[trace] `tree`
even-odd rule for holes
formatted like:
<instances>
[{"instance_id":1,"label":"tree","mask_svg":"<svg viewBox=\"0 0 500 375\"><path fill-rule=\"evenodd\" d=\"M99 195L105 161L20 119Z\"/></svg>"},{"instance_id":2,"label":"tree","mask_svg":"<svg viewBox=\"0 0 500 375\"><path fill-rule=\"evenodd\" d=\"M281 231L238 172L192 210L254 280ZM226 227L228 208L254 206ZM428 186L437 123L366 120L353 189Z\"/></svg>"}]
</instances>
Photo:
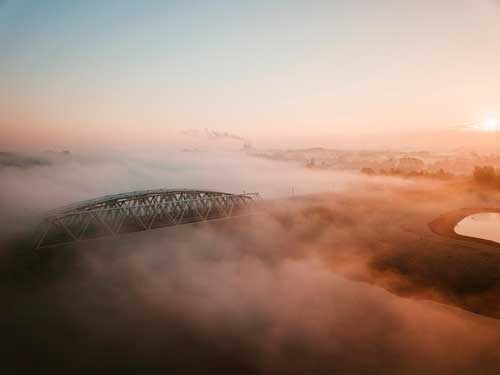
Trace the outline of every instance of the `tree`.
<instances>
[{"instance_id":1,"label":"tree","mask_svg":"<svg viewBox=\"0 0 500 375\"><path fill-rule=\"evenodd\" d=\"M481 184L486 185L494 185L496 181L496 177L495 170L493 166L475 166L473 176L475 181Z\"/></svg>"}]
</instances>

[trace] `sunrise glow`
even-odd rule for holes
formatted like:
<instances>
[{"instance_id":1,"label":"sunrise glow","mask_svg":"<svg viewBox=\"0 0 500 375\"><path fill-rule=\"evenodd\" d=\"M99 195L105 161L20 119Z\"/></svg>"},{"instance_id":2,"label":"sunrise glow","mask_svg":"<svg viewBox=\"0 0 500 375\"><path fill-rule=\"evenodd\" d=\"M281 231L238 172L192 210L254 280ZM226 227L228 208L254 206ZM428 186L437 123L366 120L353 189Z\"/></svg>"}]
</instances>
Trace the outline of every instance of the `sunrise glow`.
<instances>
[{"instance_id":1,"label":"sunrise glow","mask_svg":"<svg viewBox=\"0 0 500 375\"><path fill-rule=\"evenodd\" d=\"M0 274L2 354L0 373L101 374L146 373L210 374L425 374L500 374L500 0L255 0L184 1L180 0L0 0Z\"/></svg>"},{"instance_id":2,"label":"sunrise glow","mask_svg":"<svg viewBox=\"0 0 500 375\"><path fill-rule=\"evenodd\" d=\"M479 130L480 130L484 132L492 132L499 131L500 129L500 124L498 120L494 119L488 119L481 124Z\"/></svg>"}]
</instances>

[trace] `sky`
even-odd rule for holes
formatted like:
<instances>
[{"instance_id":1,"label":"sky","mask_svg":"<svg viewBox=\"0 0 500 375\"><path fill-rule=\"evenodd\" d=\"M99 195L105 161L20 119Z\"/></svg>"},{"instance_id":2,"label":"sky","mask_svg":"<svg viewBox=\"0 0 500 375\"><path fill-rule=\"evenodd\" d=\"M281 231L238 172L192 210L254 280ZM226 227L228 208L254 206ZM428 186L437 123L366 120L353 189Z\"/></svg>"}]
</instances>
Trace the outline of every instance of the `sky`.
<instances>
[{"instance_id":1,"label":"sky","mask_svg":"<svg viewBox=\"0 0 500 375\"><path fill-rule=\"evenodd\" d=\"M162 145L181 143L187 130L207 128L238 135L263 145L284 146L336 146L344 140L360 144L376 136L386 140L393 134L447 133L468 130L500 131L500 79L500 2L493 0L414 0L248 1L0 0L0 147L74 147L81 145Z\"/></svg>"}]
</instances>

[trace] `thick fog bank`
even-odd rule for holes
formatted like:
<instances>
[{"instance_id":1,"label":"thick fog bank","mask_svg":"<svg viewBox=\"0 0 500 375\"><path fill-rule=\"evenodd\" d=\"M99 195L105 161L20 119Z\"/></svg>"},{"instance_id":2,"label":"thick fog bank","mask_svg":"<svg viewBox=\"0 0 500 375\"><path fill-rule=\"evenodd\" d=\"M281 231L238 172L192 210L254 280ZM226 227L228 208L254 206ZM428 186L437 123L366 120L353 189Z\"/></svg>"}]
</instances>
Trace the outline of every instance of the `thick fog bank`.
<instances>
[{"instance_id":1,"label":"thick fog bank","mask_svg":"<svg viewBox=\"0 0 500 375\"><path fill-rule=\"evenodd\" d=\"M438 183L420 183L382 178L370 179L330 172L305 170L280 163L249 159L238 154L166 153L159 155L150 154L93 156L30 168L5 168L0 171L3 180L0 217L4 226L0 260L2 268L0 288L4 302L1 312L2 352L6 354L0 370L13 371L84 373L92 372L121 373L158 370L182 373L415 373L497 373L500 368L500 321L459 309L453 305L494 314L498 305L496 269L500 262L493 249L481 249L487 260L473 249L446 242L427 231L427 222L441 211L457 206L498 203L498 197ZM234 192L261 191L268 197L288 196L292 185L296 194L328 192L319 196L301 197L271 205L265 214L246 219L154 231L56 249L41 262L22 244L10 239L29 218L48 208L109 193L159 187L193 187ZM409 297L404 299L383 289Z\"/></svg>"},{"instance_id":2,"label":"thick fog bank","mask_svg":"<svg viewBox=\"0 0 500 375\"><path fill-rule=\"evenodd\" d=\"M249 157L240 152L205 152L201 151L183 152L152 152L116 153L101 153L55 156L51 154L35 154L23 155L9 154L9 163L0 164L0 235L20 227L22 222L51 209L73 202L105 195L138 190L160 188L179 188L215 190L234 193L251 192L261 192L264 198L272 198L300 194L337 190L345 186L345 182L358 180L359 176L343 173L312 171L284 163L261 160ZM26 160L34 161L27 164Z\"/></svg>"}]
</instances>

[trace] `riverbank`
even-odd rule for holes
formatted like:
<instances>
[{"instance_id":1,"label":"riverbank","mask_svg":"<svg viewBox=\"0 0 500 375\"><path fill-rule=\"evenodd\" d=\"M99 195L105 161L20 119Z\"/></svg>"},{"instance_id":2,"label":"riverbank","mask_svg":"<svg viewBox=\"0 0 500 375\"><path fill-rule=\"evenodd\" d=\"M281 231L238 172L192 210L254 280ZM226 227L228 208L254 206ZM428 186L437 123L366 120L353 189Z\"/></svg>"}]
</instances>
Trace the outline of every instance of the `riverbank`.
<instances>
[{"instance_id":1,"label":"riverbank","mask_svg":"<svg viewBox=\"0 0 500 375\"><path fill-rule=\"evenodd\" d=\"M495 246L500 248L500 243L490 240L474 237L462 235L455 232L455 227L460 221L469 216L482 213L500 213L500 208L492 208L484 207L482 208L464 208L443 214L429 223L429 227L435 234L459 240L472 241L488 245Z\"/></svg>"}]
</instances>

